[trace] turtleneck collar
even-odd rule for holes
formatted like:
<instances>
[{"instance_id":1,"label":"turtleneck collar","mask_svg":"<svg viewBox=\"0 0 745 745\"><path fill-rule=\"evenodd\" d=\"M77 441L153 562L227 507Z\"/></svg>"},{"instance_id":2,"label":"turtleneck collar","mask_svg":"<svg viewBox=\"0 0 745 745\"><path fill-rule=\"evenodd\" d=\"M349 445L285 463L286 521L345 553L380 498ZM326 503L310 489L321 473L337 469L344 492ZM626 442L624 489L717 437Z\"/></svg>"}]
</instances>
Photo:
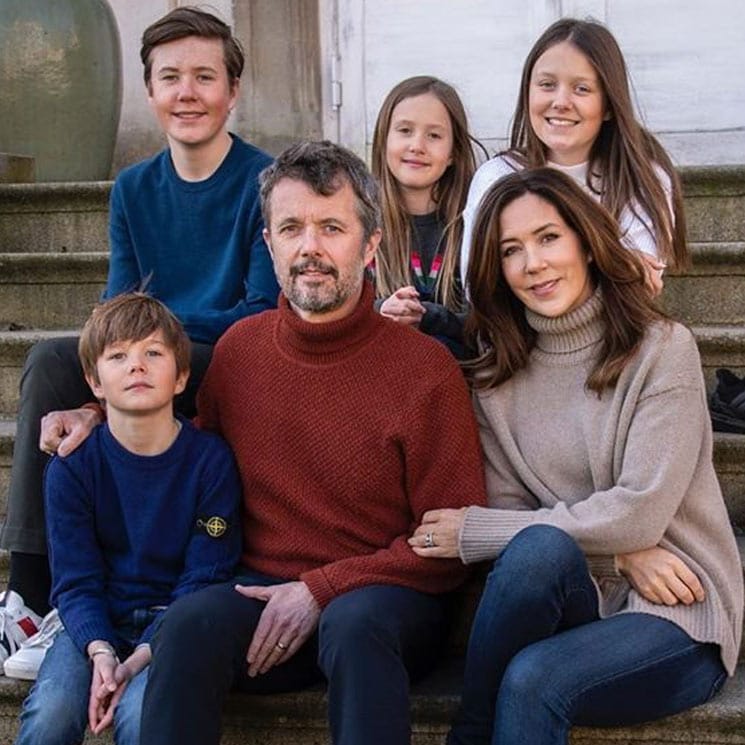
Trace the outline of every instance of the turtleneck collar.
<instances>
[{"instance_id":1,"label":"turtleneck collar","mask_svg":"<svg viewBox=\"0 0 745 745\"><path fill-rule=\"evenodd\" d=\"M303 320L294 312L284 294L280 294L278 305L278 319L275 329L276 342L283 352L297 361L309 364L333 364L346 358L371 341L383 327L382 319L373 308L374 291L370 282L364 280L362 293L359 302L351 314L339 320L326 323L311 323Z\"/></svg>"},{"instance_id":2,"label":"turtleneck collar","mask_svg":"<svg viewBox=\"0 0 745 745\"><path fill-rule=\"evenodd\" d=\"M559 317L548 317L540 315L526 308L526 321L538 334L533 354L547 362L565 362L572 363L594 354L596 345L604 336L604 325L601 315L603 300L601 291L598 287L591 297L579 307Z\"/></svg>"}]
</instances>

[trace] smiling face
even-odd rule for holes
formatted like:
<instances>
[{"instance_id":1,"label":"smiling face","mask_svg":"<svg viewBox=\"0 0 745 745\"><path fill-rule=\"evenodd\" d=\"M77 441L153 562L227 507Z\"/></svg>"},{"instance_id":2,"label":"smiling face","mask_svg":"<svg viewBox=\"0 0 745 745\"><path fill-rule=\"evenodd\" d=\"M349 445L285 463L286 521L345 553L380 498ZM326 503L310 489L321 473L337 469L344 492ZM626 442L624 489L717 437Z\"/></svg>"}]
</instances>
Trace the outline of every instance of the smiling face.
<instances>
[{"instance_id":1,"label":"smiling face","mask_svg":"<svg viewBox=\"0 0 745 745\"><path fill-rule=\"evenodd\" d=\"M188 372L178 372L174 352L164 341L162 332L158 330L139 341L121 341L107 345L96 363L96 378L87 375L88 382L96 398L104 399L110 416L123 412L140 415L159 413L164 410L171 410L174 396L183 391L188 377Z\"/></svg>"},{"instance_id":2,"label":"smiling face","mask_svg":"<svg viewBox=\"0 0 745 745\"><path fill-rule=\"evenodd\" d=\"M303 181L285 177L275 185L270 196L270 223L263 235L272 255L276 275L283 292L298 315L305 320L317 323L338 320L353 312L361 294L365 267L371 262L380 239L380 230L375 231L369 240L365 241L363 226L357 210L357 198L348 180L330 196L319 195Z\"/></svg>"},{"instance_id":3,"label":"smiling face","mask_svg":"<svg viewBox=\"0 0 745 745\"><path fill-rule=\"evenodd\" d=\"M237 99L238 84L229 80L224 58L222 40L190 36L156 46L151 53L152 72L148 90L148 100L172 148L181 147L190 149L208 147L214 143L229 138L225 127L228 116Z\"/></svg>"},{"instance_id":4,"label":"smiling face","mask_svg":"<svg viewBox=\"0 0 745 745\"><path fill-rule=\"evenodd\" d=\"M452 162L453 132L450 116L446 108L435 94L429 92L423 94L402 99L393 109L386 140L386 164L398 184L402 194L407 212L411 214L424 214L433 210L435 206L431 198L433 188Z\"/></svg>"},{"instance_id":5,"label":"smiling face","mask_svg":"<svg viewBox=\"0 0 745 745\"><path fill-rule=\"evenodd\" d=\"M588 160L591 148L599 133L607 112L604 92L596 71L586 56L569 41L563 41L550 47L537 59L530 76L528 103L530 123L536 135L546 148L546 158L555 163L566 166L579 164Z\"/></svg>"},{"instance_id":6,"label":"smiling face","mask_svg":"<svg viewBox=\"0 0 745 745\"><path fill-rule=\"evenodd\" d=\"M583 248L576 232L567 225L554 205L533 193L527 193L511 202L502 210L499 222L499 248L502 270L505 280L514 294L526 307L543 316L556 317L566 314L586 301L592 294L593 288L588 265L590 261L589 255Z\"/></svg>"}]
</instances>

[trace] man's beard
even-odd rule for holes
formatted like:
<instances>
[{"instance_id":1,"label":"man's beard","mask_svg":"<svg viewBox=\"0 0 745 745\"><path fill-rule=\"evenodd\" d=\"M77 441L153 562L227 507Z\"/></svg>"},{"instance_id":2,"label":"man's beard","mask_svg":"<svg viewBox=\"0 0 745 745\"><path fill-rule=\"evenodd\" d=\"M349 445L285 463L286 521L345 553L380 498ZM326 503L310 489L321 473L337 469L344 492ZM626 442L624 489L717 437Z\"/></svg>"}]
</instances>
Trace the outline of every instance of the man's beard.
<instances>
[{"instance_id":1,"label":"man's beard","mask_svg":"<svg viewBox=\"0 0 745 745\"><path fill-rule=\"evenodd\" d=\"M293 265L290 269L289 275L284 282L283 291L290 302L299 309L310 312L319 313L329 312L337 309L352 295L357 291L362 280L362 270L352 276L340 276L339 271L333 266L317 260L311 259ZM334 278L334 282L330 283L326 280L321 280L315 285L307 282L300 286L296 280L306 270L319 271Z\"/></svg>"}]
</instances>

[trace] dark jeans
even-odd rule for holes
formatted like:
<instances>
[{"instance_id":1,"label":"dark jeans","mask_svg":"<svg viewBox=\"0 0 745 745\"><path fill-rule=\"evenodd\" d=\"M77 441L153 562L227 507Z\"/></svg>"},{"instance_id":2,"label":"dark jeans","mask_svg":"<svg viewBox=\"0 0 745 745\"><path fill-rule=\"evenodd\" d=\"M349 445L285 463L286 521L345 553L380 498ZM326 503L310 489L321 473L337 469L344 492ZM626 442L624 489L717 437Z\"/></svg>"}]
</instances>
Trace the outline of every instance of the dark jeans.
<instances>
[{"instance_id":1,"label":"dark jeans","mask_svg":"<svg viewBox=\"0 0 745 745\"><path fill-rule=\"evenodd\" d=\"M209 587L177 601L167 611L153 641L153 659L143 705L140 745L161 745L169 741L183 745L217 745L220 739L222 703L231 687L256 694L298 690L326 678L328 683L329 717L333 741L339 745L406 745L410 742L409 681L429 671L439 658L439 649L446 635L444 599L396 586L371 585L337 597L322 611L318 630L290 660L253 679L247 677L246 653L265 603L243 597L233 589L235 582ZM239 584L278 584L281 580L255 574L238 578Z\"/></svg>"},{"instance_id":2,"label":"dark jeans","mask_svg":"<svg viewBox=\"0 0 745 745\"><path fill-rule=\"evenodd\" d=\"M49 457L40 451L38 446L41 418L50 411L73 409L95 399L85 381L77 352L78 339L73 336L37 342L30 350L22 373L16 435L10 480L7 515L0 540L0 547L15 552L46 554L46 535L43 505L43 472ZM212 345L192 344L192 371L186 390L176 399L176 410L188 417L194 416L196 392L211 358ZM23 588L16 588L23 595Z\"/></svg>"},{"instance_id":3,"label":"dark jeans","mask_svg":"<svg viewBox=\"0 0 745 745\"><path fill-rule=\"evenodd\" d=\"M720 688L726 677L717 645L694 642L681 628L666 620L648 614L622 614L601 620L598 616L596 590L590 578L584 554L568 534L548 526L533 526L520 532L497 559L486 583L469 640L461 708L448 738L448 745L525 745L564 745L572 725L617 726L657 719L702 704Z\"/></svg>"}]
</instances>

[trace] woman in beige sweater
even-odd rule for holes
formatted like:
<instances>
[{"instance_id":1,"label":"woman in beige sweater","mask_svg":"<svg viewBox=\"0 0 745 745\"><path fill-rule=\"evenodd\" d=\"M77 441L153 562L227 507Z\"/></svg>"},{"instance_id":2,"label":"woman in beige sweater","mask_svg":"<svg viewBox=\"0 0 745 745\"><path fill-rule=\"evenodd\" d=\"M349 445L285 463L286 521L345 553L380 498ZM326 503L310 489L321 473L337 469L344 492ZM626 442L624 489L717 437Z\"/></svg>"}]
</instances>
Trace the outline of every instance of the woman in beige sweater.
<instances>
[{"instance_id":1,"label":"woman in beige sweater","mask_svg":"<svg viewBox=\"0 0 745 745\"><path fill-rule=\"evenodd\" d=\"M615 220L565 175L546 168L509 175L494 185L484 198L474 227L474 245L480 248L468 271L472 305L469 331L482 354L468 365L481 430L490 506L428 512L409 543L420 556L459 557L466 563L495 559L475 618L468 649L461 711L447 741L452 745L476 743L550 745L566 744L572 724L612 726L658 718L698 705L714 694L735 668L742 629L743 584L736 546L712 463L712 438L698 351L689 330L661 316L644 290L642 266L632 253L619 251Z\"/></svg>"}]
</instances>

